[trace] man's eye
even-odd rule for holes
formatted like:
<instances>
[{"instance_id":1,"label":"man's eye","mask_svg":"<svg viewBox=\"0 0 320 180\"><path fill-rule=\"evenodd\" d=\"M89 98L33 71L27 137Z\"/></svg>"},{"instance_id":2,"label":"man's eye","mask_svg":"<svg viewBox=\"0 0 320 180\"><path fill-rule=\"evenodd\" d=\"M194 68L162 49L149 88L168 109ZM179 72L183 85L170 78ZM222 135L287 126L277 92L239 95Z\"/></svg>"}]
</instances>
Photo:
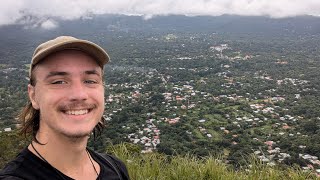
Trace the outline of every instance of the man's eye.
<instances>
[{"instance_id":1,"label":"man's eye","mask_svg":"<svg viewBox=\"0 0 320 180\"><path fill-rule=\"evenodd\" d=\"M53 84L66 84L66 81L58 80L60 81L55 81L51 83Z\"/></svg>"},{"instance_id":2,"label":"man's eye","mask_svg":"<svg viewBox=\"0 0 320 180\"><path fill-rule=\"evenodd\" d=\"M96 84L97 82L98 81L90 80L85 80L84 83L91 84Z\"/></svg>"}]
</instances>

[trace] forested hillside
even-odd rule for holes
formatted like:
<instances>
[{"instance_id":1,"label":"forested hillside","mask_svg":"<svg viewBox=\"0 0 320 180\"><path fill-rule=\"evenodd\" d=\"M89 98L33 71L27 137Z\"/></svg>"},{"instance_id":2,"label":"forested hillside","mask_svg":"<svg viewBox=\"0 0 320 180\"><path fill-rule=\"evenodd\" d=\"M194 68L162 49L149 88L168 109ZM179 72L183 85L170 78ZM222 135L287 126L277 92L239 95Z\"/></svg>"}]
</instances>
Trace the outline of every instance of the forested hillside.
<instances>
[{"instance_id":1,"label":"forested hillside","mask_svg":"<svg viewBox=\"0 0 320 180\"><path fill-rule=\"evenodd\" d=\"M71 22L67 21L61 22L61 27L48 31L36 29L23 29L20 25L0 27L0 77L1 84L0 88L1 136L6 137L6 132L17 128L16 114L26 102L28 66L35 46L42 41L60 35L71 35L90 40L102 45L111 56L111 62L105 69L105 95L107 127L101 137L94 142L90 141L90 146L99 151L104 151L110 143L115 144L126 142L133 144L140 148L139 152L148 153L162 153L168 155L182 155L191 154L196 157L219 156L222 162L231 165L235 169L240 169L248 164L246 157L252 156L265 165L287 167L296 165L308 171L315 172L320 169L320 131L319 60L320 49L319 18L301 17L276 20L267 18L261 18L230 16L212 17L194 17L172 16L144 20L139 17L111 16L102 16L90 21L82 20ZM18 138L11 147L4 141L0 147L2 165L14 152L25 146Z\"/></svg>"}]
</instances>

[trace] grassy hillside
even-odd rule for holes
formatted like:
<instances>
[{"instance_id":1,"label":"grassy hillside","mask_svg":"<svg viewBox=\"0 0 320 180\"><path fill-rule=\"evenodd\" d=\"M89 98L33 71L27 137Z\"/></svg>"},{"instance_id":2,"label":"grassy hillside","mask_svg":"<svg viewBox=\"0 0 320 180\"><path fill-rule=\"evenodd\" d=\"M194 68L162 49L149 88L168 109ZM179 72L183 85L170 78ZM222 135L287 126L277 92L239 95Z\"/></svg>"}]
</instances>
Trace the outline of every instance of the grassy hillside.
<instances>
[{"instance_id":1,"label":"grassy hillside","mask_svg":"<svg viewBox=\"0 0 320 180\"><path fill-rule=\"evenodd\" d=\"M168 156L156 153L147 154L133 153L131 145L122 144L110 147L108 151L123 160L127 165L131 178L135 180L145 179L146 180L195 180L193 179L202 180L217 180L215 179L224 180L235 180L233 179L242 180L261 180L265 179L272 180L288 179L295 180L318 179L314 173L308 172L304 172L298 168L288 168L284 169L279 167L272 167L264 165L253 158L249 158L248 162L249 166L237 171L234 170L214 157L196 158L190 155L186 156Z\"/></svg>"}]
</instances>

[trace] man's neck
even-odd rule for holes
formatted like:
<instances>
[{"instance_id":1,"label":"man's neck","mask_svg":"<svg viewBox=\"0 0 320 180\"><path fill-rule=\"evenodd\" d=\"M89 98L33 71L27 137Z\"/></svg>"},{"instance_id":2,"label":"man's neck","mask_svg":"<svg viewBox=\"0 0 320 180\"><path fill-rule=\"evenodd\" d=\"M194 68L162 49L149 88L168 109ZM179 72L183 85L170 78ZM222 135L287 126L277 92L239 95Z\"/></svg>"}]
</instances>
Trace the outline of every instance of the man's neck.
<instances>
[{"instance_id":1,"label":"man's neck","mask_svg":"<svg viewBox=\"0 0 320 180\"><path fill-rule=\"evenodd\" d=\"M57 169L66 175L74 178L78 175L88 171L89 168L91 175L93 169L92 164L90 164L88 156L86 149L88 137L76 138L68 138L64 137L48 136L40 135L37 137L40 143L43 143L43 145L35 142L32 142L35 149L30 145L29 145L28 149L32 152L39 157L39 155L43 157L49 164ZM98 166L96 162L93 163Z\"/></svg>"}]
</instances>

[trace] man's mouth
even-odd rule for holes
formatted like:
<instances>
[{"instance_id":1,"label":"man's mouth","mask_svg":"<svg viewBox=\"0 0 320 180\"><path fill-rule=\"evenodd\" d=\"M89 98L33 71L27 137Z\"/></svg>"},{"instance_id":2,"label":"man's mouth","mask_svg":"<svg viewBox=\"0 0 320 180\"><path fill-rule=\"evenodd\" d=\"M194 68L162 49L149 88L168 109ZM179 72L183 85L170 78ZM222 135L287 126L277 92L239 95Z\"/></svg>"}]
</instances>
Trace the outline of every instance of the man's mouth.
<instances>
[{"instance_id":1,"label":"man's mouth","mask_svg":"<svg viewBox=\"0 0 320 180\"><path fill-rule=\"evenodd\" d=\"M83 115L85 115L91 112L92 110L96 108L96 105L92 104L80 103L73 103L71 104L70 104L62 106L59 107L60 111L68 115L78 116Z\"/></svg>"},{"instance_id":2,"label":"man's mouth","mask_svg":"<svg viewBox=\"0 0 320 180\"><path fill-rule=\"evenodd\" d=\"M63 112L69 115L82 115L86 114L90 112L90 109L84 109L80 110L67 110Z\"/></svg>"}]
</instances>

